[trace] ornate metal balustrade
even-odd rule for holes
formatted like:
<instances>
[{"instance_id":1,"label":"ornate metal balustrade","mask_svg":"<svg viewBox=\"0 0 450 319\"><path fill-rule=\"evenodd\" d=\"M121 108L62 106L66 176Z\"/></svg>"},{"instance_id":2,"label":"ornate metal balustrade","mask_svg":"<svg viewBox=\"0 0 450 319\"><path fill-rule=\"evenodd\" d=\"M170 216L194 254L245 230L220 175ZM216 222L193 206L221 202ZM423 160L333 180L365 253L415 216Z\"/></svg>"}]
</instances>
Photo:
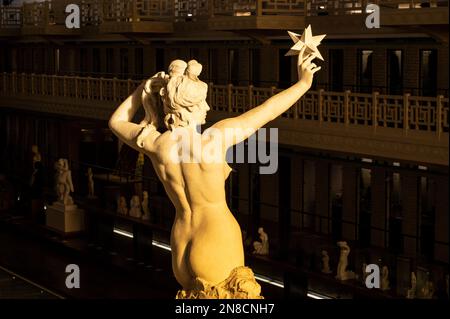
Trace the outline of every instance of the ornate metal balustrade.
<instances>
[{"instance_id":1,"label":"ornate metal balustrade","mask_svg":"<svg viewBox=\"0 0 450 319\"><path fill-rule=\"evenodd\" d=\"M172 20L173 18L174 1L162 0L111 0L107 1L97 0L95 1L103 6L103 17L104 21L115 22L137 22L142 21L165 20Z\"/></svg>"},{"instance_id":2,"label":"ornate metal balustrade","mask_svg":"<svg viewBox=\"0 0 450 319\"><path fill-rule=\"evenodd\" d=\"M366 8L368 4L377 4L383 9L401 10L408 9L436 8L439 7L448 7L448 0L362 0L358 1L352 0L309 0L307 3L307 16L339 15L356 14L366 14Z\"/></svg>"},{"instance_id":3,"label":"ornate metal balustrade","mask_svg":"<svg viewBox=\"0 0 450 319\"><path fill-rule=\"evenodd\" d=\"M51 25L63 25L66 15L65 8L69 3L79 4L81 11L82 26L100 25L105 22L173 21L186 21L212 18L216 16L319 16L327 15L332 16L355 14L365 14L365 8L370 3L378 4L383 10L417 10L424 8L433 8L448 7L448 0L307 0L57 0L49 0L44 2L26 3L21 7L0 7L0 28L27 26L43 27Z\"/></svg>"},{"instance_id":4,"label":"ornate metal balustrade","mask_svg":"<svg viewBox=\"0 0 450 319\"><path fill-rule=\"evenodd\" d=\"M22 11L21 7L1 7L0 10L0 28L20 28L22 24Z\"/></svg>"},{"instance_id":5,"label":"ornate metal balustrade","mask_svg":"<svg viewBox=\"0 0 450 319\"><path fill-rule=\"evenodd\" d=\"M288 112L284 113L282 117L294 120L298 119L332 123L401 129L407 131L421 131L434 132L438 135L449 132L449 100L443 96L431 97L420 97L407 94L401 95L381 95L376 92L369 94L347 92L327 92L323 90L307 92ZM0 95L5 96L22 98L26 97L35 98L40 96L56 98L75 99L79 103L83 100L109 102L119 102L125 99L141 81L84 77L35 74L2 73L0 80ZM209 90L208 101L213 111L223 111L231 113L242 113L262 103L281 90L276 88L261 88L250 86L242 87L230 85L216 85L209 83Z\"/></svg>"}]
</instances>

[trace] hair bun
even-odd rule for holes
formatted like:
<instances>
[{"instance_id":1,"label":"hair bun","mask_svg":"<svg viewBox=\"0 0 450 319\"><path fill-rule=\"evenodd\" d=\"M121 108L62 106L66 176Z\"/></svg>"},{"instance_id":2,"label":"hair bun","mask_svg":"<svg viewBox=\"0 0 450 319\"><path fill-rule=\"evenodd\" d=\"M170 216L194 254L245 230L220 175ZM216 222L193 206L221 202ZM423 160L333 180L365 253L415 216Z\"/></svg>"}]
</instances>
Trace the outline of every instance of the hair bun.
<instances>
[{"instance_id":1,"label":"hair bun","mask_svg":"<svg viewBox=\"0 0 450 319\"><path fill-rule=\"evenodd\" d=\"M190 60L188 63L187 69L187 73L195 76L199 76L202 70L202 65L195 60Z\"/></svg>"}]
</instances>

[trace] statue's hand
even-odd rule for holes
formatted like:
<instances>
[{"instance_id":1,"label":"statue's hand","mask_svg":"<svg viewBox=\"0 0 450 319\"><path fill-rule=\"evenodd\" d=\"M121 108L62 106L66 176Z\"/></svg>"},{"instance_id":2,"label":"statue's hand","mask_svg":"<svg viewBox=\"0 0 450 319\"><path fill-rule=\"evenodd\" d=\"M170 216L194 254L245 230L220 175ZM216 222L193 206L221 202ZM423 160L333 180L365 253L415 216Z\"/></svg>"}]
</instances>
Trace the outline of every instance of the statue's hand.
<instances>
[{"instance_id":1,"label":"statue's hand","mask_svg":"<svg viewBox=\"0 0 450 319\"><path fill-rule=\"evenodd\" d=\"M303 57L304 49L305 48L303 48L299 55L298 61L298 65L299 81L305 85L306 87L310 88L312 84L313 78L314 73L315 73L321 69L321 67L319 67L314 63L312 63L313 59L317 57L314 55L308 55L305 57Z\"/></svg>"}]
</instances>

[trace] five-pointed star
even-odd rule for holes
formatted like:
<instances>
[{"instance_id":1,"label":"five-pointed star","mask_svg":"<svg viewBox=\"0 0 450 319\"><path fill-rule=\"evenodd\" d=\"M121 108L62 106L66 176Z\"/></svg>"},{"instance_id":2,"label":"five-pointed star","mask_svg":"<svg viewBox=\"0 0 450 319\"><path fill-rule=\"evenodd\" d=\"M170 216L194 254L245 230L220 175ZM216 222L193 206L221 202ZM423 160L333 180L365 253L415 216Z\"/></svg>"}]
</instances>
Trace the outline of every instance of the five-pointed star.
<instances>
[{"instance_id":1,"label":"five-pointed star","mask_svg":"<svg viewBox=\"0 0 450 319\"><path fill-rule=\"evenodd\" d=\"M322 40L326 35L326 34L316 36L312 36L311 25L309 25L301 36L298 34L288 31L289 35L294 42L295 43L285 55L286 56L298 55L304 46L306 46L304 54L307 56L311 54L315 55L319 60L324 60L322 56L317 48Z\"/></svg>"}]
</instances>

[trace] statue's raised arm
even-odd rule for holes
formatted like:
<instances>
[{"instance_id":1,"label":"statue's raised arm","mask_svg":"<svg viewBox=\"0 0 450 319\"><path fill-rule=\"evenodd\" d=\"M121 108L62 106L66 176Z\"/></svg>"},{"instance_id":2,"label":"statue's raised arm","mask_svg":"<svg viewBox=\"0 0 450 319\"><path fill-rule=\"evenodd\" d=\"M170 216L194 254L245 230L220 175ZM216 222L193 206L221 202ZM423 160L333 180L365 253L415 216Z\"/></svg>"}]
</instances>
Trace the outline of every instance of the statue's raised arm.
<instances>
[{"instance_id":1,"label":"statue's raised arm","mask_svg":"<svg viewBox=\"0 0 450 319\"><path fill-rule=\"evenodd\" d=\"M226 119L218 122L211 127L217 129L222 133L222 139L225 150L232 146L241 142L246 139L260 128L281 115L291 107L311 88L314 74L322 68L312 62L316 58L323 60L317 47L326 35L312 36L310 25L307 27L300 39L297 33L288 32L295 44L286 55L294 55L298 54L297 71L298 69L298 81L293 85L287 89L273 96L260 105L236 117Z\"/></svg>"}]
</instances>

